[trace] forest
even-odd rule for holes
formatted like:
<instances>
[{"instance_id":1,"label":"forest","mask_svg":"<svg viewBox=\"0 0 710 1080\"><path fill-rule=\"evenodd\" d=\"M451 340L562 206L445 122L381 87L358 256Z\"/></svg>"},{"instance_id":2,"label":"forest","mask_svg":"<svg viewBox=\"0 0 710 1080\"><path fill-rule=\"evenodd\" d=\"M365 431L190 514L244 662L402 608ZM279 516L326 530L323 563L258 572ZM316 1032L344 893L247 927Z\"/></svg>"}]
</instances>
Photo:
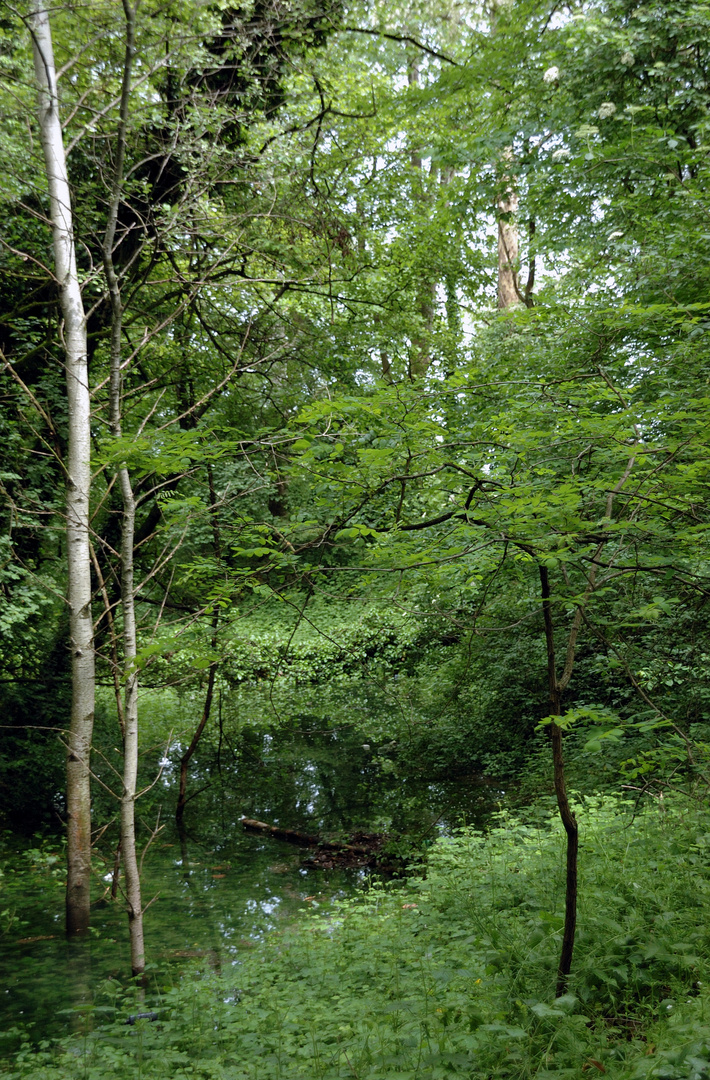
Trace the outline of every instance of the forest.
<instances>
[{"instance_id":1,"label":"forest","mask_svg":"<svg viewBox=\"0 0 710 1080\"><path fill-rule=\"evenodd\" d=\"M702 0L63 0L0 2L0 518L0 1074L12 1079L389 1080L560 1080L605 1074L617 1080L710 1080L710 6Z\"/></svg>"}]
</instances>

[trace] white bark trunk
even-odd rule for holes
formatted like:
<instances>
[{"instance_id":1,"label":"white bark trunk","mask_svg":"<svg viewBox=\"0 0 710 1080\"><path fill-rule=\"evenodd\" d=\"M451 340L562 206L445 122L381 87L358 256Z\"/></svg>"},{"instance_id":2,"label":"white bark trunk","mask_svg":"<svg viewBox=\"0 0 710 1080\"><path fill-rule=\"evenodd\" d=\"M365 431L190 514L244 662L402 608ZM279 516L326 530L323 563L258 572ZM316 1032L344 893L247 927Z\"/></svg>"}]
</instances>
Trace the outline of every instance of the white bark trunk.
<instances>
[{"instance_id":1,"label":"white bark trunk","mask_svg":"<svg viewBox=\"0 0 710 1080\"><path fill-rule=\"evenodd\" d=\"M121 856L123 860L125 891L129 928L132 974L139 975L145 971L145 957L142 902L135 833L135 805L137 788L139 736L138 713L138 673L135 667L137 640L135 608L134 549L136 504L128 469L123 465L117 470L123 505L121 537L121 604L123 620L123 653L125 669L124 714L124 763L121 808ZM135 44L135 10L124 0L123 4L126 21L126 47L113 183L103 247L103 261L112 312L110 355L110 423L112 434L118 438L122 433L122 381L121 370L123 309L120 285L113 259L119 200L122 187L131 76Z\"/></svg>"},{"instance_id":2,"label":"white bark trunk","mask_svg":"<svg viewBox=\"0 0 710 1080\"><path fill-rule=\"evenodd\" d=\"M132 974L143 974L145 967L145 956L141 892L135 833L135 806L138 770L138 674L133 665L136 657L136 635L133 549L135 526L135 501L127 469L122 468L119 472L123 501L122 540L121 557L124 662L127 668L124 704L124 719L125 723L123 789L121 805L121 846L128 917Z\"/></svg>"},{"instance_id":3,"label":"white bark trunk","mask_svg":"<svg viewBox=\"0 0 710 1080\"><path fill-rule=\"evenodd\" d=\"M86 321L76 264L71 201L59 112L56 76L48 12L41 0L33 0L30 17L37 88L39 122L49 191L55 265L63 323L69 421L67 463L67 526L68 596L70 615L70 638L72 662L72 705L67 760L67 818L68 824L67 933L85 932L89 925L91 833L90 798L90 759L95 701L95 665L92 622L89 529L90 466L90 404L87 363Z\"/></svg>"},{"instance_id":4,"label":"white bark trunk","mask_svg":"<svg viewBox=\"0 0 710 1080\"><path fill-rule=\"evenodd\" d=\"M135 500L127 467L121 467L118 472L123 505L121 536L121 604L123 624L124 693L123 782L120 819L121 850L124 872L124 886L129 927L132 975L143 974L145 967L145 956L141 891L135 832L135 806L137 787L139 738L138 709L138 673L134 665L137 651L134 568ZM120 292L113 267L107 265L106 270L114 313L111 354L111 428L115 436L121 436L121 376L120 372L122 312Z\"/></svg>"}]
</instances>

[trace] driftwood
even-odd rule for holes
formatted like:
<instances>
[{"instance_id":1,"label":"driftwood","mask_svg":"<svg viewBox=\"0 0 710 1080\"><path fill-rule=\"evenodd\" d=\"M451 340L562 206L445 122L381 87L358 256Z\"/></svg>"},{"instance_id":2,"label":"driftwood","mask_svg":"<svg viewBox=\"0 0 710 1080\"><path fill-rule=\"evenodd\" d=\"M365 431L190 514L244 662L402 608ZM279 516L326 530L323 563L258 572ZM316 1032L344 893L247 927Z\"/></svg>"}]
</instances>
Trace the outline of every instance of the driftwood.
<instances>
[{"instance_id":1,"label":"driftwood","mask_svg":"<svg viewBox=\"0 0 710 1080\"><path fill-rule=\"evenodd\" d=\"M364 845L356 844L339 843L322 840L320 837L302 833L296 830L284 828L244 817L241 823L246 830L266 834L302 847L314 847L327 851L340 852L360 856L372 856L372 848Z\"/></svg>"}]
</instances>

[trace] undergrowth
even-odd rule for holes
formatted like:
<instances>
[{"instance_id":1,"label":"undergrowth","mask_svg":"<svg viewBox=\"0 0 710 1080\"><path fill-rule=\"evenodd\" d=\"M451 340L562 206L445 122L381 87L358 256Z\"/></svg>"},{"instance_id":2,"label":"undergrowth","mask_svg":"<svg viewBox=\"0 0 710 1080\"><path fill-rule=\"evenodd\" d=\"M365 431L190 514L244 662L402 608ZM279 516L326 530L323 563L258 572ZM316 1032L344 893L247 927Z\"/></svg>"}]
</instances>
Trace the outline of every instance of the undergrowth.
<instances>
[{"instance_id":1,"label":"undergrowth","mask_svg":"<svg viewBox=\"0 0 710 1080\"><path fill-rule=\"evenodd\" d=\"M82 1032L55 1045L23 1049L4 1070L16 1080L98 1080L107 1076L217 1080L326 1080L338 1078L408 1080L575 1077L603 1074L622 1080L708 1080L710 1076L710 1003L704 987L710 974L710 813L689 805L651 805L634 816L631 804L607 798L585 800L577 808L582 834L579 927L573 976L566 996L554 999L554 986L563 914L563 842L557 822L501 816L486 836L470 829L439 841L431 851L426 878L392 886L374 884L358 898L336 904L326 912L305 913L297 926L245 953L229 974L200 973L160 995L157 1022L109 1023L110 1010L127 1004L104 997Z\"/></svg>"}]
</instances>

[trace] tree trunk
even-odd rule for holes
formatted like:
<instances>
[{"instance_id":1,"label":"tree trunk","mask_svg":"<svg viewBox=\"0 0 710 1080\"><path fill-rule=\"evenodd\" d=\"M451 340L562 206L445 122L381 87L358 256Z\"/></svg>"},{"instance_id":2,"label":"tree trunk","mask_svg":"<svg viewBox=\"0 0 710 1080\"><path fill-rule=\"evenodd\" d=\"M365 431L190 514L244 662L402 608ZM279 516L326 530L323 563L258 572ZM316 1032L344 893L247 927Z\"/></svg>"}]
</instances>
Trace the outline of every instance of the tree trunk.
<instances>
[{"instance_id":1,"label":"tree trunk","mask_svg":"<svg viewBox=\"0 0 710 1080\"><path fill-rule=\"evenodd\" d=\"M550 725L555 789L560 817L567 837L565 915L562 946L558 968L556 993L558 997L566 993L572 960L575 940L577 907L578 851L578 829L577 822L569 803L566 786L562 742L563 738L562 728L554 722ZM579 621L576 615L570 638L567 659L562 679L557 678L550 588L547 567L540 565L539 570L547 655L549 696L552 716L561 716L562 682L570 678Z\"/></svg>"},{"instance_id":2,"label":"tree trunk","mask_svg":"<svg viewBox=\"0 0 710 1080\"><path fill-rule=\"evenodd\" d=\"M176 809L176 821L179 827L183 825L184 812L187 799L186 794L188 769L190 761L198 745L205 727L209 719L213 695L217 664L214 660L209 667L207 691L201 719L190 743L187 749L180 759L180 767L179 791ZM216 615L213 619L213 635L212 640L213 648L216 644L216 623L217 619Z\"/></svg>"},{"instance_id":3,"label":"tree trunk","mask_svg":"<svg viewBox=\"0 0 710 1080\"><path fill-rule=\"evenodd\" d=\"M510 178L504 175L505 190L498 202L498 278L497 299L498 309L505 309L519 302L519 292L517 276L517 268L519 249L518 228L516 218L518 207L518 195L512 188Z\"/></svg>"},{"instance_id":4,"label":"tree trunk","mask_svg":"<svg viewBox=\"0 0 710 1080\"><path fill-rule=\"evenodd\" d=\"M137 647L136 636L133 549L135 526L135 504L128 471L124 466L119 472L123 501L121 557L121 578L124 660L126 667L124 702L124 754L123 787L121 803L121 849L124 871L125 891L129 928L132 975L142 974L145 968L145 957L141 893L135 834L135 804L137 788L139 735L138 728L138 674L135 664Z\"/></svg>"},{"instance_id":5,"label":"tree trunk","mask_svg":"<svg viewBox=\"0 0 710 1080\"><path fill-rule=\"evenodd\" d=\"M87 364L86 320L77 272L71 200L61 128L55 67L48 12L40 0L33 0L30 17L37 88L39 122L49 191L55 267L63 324L68 406L67 499L67 554L72 680L72 705L67 754L67 867L66 928L69 935L87 932L89 926L91 837L90 762L95 702L95 664L92 621L89 529L90 465L90 401Z\"/></svg>"},{"instance_id":6,"label":"tree trunk","mask_svg":"<svg viewBox=\"0 0 710 1080\"><path fill-rule=\"evenodd\" d=\"M520 299L517 271L519 244L517 219L518 197L515 187L515 177L510 175L510 166L513 162L513 149L509 146L503 150L498 165L500 172L500 185L497 200L497 305L500 310L504 310L518 303ZM490 7L490 23L492 35L504 35L506 30L503 18L512 6L511 0L492 0Z\"/></svg>"},{"instance_id":7,"label":"tree trunk","mask_svg":"<svg viewBox=\"0 0 710 1080\"><path fill-rule=\"evenodd\" d=\"M563 732L561 726L553 722L550 727L555 789L559 812L567 836L565 920L562 945L557 978L557 996L563 995L567 989L573 954L576 930L578 875L578 824L570 806L566 789L563 753ZM539 563L543 614L547 655L549 697L552 717L561 715L562 696L571 678L575 660L577 639L582 622L584 609L595 588L599 562L607 540L601 539L592 558L583 599L577 606L568 637L564 664L561 674L557 676L550 586L547 568ZM615 496L621 491L630 475L635 461L635 455L631 455L619 481L607 495L604 516L609 523L612 518ZM638 428L634 425L636 440L640 438Z\"/></svg>"},{"instance_id":8,"label":"tree trunk","mask_svg":"<svg viewBox=\"0 0 710 1080\"><path fill-rule=\"evenodd\" d=\"M210 716L218 661L213 660L209 668L207 690L202 717L187 749L180 759L179 793L176 808L176 821L178 828L182 829L187 798L186 794L189 763L196 750ZM212 467L208 462L207 471L210 499L210 516L214 556L218 566L221 560L221 540L217 508L217 500ZM219 624L219 613L216 607L212 617L211 649L215 650L217 645Z\"/></svg>"},{"instance_id":9,"label":"tree trunk","mask_svg":"<svg viewBox=\"0 0 710 1080\"><path fill-rule=\"evenodd\" d=\"M139 735L138 724L138 672L136 667L137 641L135 607L134 548L136 504L128 468L124 465L117 470L123 505L121 532L121 607L123 620L124 700L124 760L121 808L120 845L124 871L124 886L129 926L132 975L141 975L145 968L142 902L135 833L135 805L137 788ZM110 350L110 424L112 433L117 439L122 433L122 383L121 368L123 307L120 286L113 259L119 200L122 186L131 75L135 44L135 11L123 0L126 23L126 46L113 184L103 247L103 260L112 313Z\"/></svg>"},{"instance_id":10,"label":"tree trunk","mask_svg":"<svg viewBox=\"0 0 710 1080\"><path fill-rule=\"evenodd\" d=\"M436 281L428 270L422 270L417 287L416 305L419 322L414 328L411 334L411 349L409 367L409 375L412 380L422 378L426 375L431 363L431 339L435 313L436 293ZM415 173L413 183L413 199L427 208L431 201L431 197L425 186L421 149L417 146L413 146L410 151L410 164ZM419 57L411 57L408 64L408 83L410 87L420 85ZM436 167L431 165L431 176L436 177Z\"/></svg>"},{"instance_id":11,"label":"tree trunk","mask_svg":"<svg viewBox=\"0 0 710 1080\"><path fill-rule=\"evenodd\" d=\"M276 826L253 819L243 817L241 820L244 830L270 835L277 839L283 840L304 847L318 847L325 850L336 852L343 852L358 855L372 855L372 848L362 844L353 844L332 842L323 840L318 835L306 834L296 830Z\"/></svg>"}]
</instances>

